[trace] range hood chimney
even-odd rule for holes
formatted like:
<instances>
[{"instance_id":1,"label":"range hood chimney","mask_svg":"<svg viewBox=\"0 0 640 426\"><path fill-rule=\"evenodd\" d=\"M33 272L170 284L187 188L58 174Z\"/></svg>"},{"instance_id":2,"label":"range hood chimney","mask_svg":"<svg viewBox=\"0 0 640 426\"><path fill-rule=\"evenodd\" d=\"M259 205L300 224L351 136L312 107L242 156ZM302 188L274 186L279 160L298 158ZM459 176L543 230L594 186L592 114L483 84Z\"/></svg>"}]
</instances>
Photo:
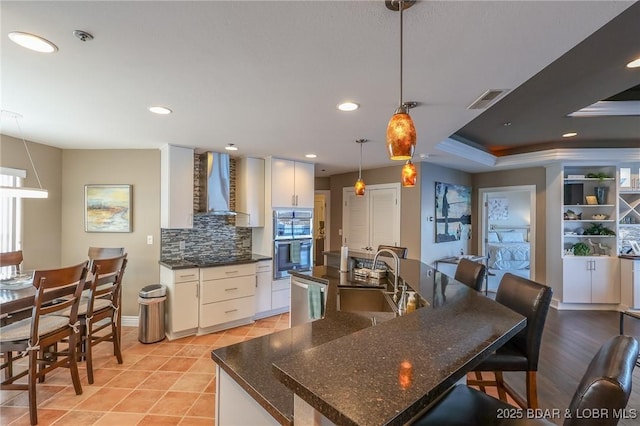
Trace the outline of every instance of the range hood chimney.
<instances>
[{"instance_id":1,"label":"range hood chimney","mask_svg":"<svg viewBox=\"0 0 640 426\"><path fill-rule=\"evenodd\" d=\"M200 155L200 184L201 192L199 204L199 212L226 215L235 215L230 206L230 164L229 155L225 153L207 152Z\"/></svg>"}]
</instances>

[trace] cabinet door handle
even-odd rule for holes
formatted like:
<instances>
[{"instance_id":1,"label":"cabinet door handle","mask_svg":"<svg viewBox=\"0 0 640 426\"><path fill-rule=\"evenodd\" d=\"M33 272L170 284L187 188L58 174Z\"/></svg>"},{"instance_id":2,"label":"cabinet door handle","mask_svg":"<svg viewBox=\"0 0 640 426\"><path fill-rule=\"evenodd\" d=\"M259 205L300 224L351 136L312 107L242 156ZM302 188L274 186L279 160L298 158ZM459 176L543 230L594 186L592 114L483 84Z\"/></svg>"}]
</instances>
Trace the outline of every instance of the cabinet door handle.
<instances>
[{"instance_id":1,"label":"cabinet door handle","mask_svg":"<svg viewBox=\"0 0 640 426\"><path fill-rule=\"evenodd\" d=\"M232 288L228 288L224 290L226 291L234 291L239 289L236 287Z\"/></svg>"},{"instance_id":2,"label":"cabinet door handle","mask_svg":"<svg viewBox=\"0 0 640 426\"><path fill-rule=\"evenodd\" d=\"M196 286L196 298L199 299L199 286Z\"/></svg>"},{"instance_id":3,"label":"cabinet door handle","mask_svg":"<svg viewBox=\"0 0 640 426\"><path fill-rule=\"evenodd\" d=\"M225 311L225 315L226 314L232 313L238 311L238 309L233 309L231 310Z\"/></svg>"},{"instance_id":4,"label":"cabinet door handle","mask_svg":"<svg viewBox=\"0 0 640 426\"><path fill-rule=\"evenodd\" d=\"M298 195L295 195L295 205L298 206Z\"/></svg>"},{"instance_id":5,"label":"cabinet door handle","mask_svg":"<svg viewBox=\"0 0 640 426\"><path fill-rule=\"evenodd\" d=\"M291 203L293 207L294 205L295 207L295 195L292 195Z\"/></svg>"},{"instance_id":6,"label":"cabinet door handle","mask_svg":"<svg viewBox=\"0 0 640 426\"><path fill-rule=\"evenodd\" d=\"M232 274L236 274L240 271L237 270L233 270L235 271L230 271L224 272L228 275Z\"/></svg>"},{"instance_id":7,"label":"cabinet door handle","mask_svg":"<svg viewBox=\"0 0 640 426\"><path fill-rule=\"evenodd\" d=\"M194 277L197 275L193 274L189 274L187 275L180 275L179 278L185 278Z\"/></svg>"}]
</instances>

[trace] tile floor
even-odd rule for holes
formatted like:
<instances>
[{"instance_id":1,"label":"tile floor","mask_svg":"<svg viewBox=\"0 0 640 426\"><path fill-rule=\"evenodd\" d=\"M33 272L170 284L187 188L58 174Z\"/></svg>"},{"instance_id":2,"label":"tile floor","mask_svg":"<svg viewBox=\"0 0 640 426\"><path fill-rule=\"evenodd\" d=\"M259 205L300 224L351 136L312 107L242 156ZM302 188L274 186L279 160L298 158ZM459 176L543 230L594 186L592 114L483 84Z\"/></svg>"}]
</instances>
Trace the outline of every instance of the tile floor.
<instances>
[{"instance_id":1,"label":"tile floor","mask_svg":"<svg viewBox=\"0 0 640 426\"><path fill-rule=\"evenodd\" d=\"M212 334L150 344L140 344L136 327L123 327L122 344L124 363L119 365L112 353L112 344L102 343L96 346L94 352L94 385L88 385L84 363L79 364L83 391L82 395L76 395L71 384L69 370L62 368L47 376L46 382L37 386L38 418L40 426L53 425L112 425L116 426L139 425L212 425L214 417L215 375L215 365L209 356L212 350L287 328L289 320L288 313L256 321L254 324ZM29 425L27 391L0 391L0 425Z\"/></svg>"}]
</instances>

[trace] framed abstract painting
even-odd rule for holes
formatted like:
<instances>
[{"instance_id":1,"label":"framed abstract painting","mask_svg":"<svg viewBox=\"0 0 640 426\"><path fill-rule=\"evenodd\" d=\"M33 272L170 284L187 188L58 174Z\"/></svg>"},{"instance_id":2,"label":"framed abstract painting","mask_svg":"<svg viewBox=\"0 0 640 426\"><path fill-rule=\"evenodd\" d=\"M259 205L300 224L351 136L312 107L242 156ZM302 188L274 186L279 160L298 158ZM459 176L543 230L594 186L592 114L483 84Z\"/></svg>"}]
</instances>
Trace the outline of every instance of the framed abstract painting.
<instances>
[{"instance_id":1,"label":"framed abstract painting","mask_svg":"<svg viewBox=\"0 0 640 426\"><path fill-rule=\"evenodd\" d=\"M435 185L435 212L436 230L435 241L436 243L462 240L466 240L471 238L471 194L472 188L467 186L436 182Z\"/></svg>"},{"instance_id":2,"label":"framed abstract painting","mask_svg":"<svg viewBox=\"0 0 640 426\"><path fill-rule=\"evenodd\" d=\"M132 185L85 185L85 232L132 232Z\"/></svg>"}]
</instances>

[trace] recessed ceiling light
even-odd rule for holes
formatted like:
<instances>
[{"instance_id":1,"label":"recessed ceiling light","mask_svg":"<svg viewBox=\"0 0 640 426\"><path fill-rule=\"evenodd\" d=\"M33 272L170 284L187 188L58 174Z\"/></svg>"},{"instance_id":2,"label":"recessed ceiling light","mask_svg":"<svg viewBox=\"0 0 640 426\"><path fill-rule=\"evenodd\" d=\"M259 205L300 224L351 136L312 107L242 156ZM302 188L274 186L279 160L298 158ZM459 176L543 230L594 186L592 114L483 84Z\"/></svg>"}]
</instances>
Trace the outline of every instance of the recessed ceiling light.
<instances>
[{"instance_id":1,"label":"recessed ceiling light","mask_svg":"<svg viewBox=\"0 0 640 426\"><path fill-rule=\"evenodd\" d=\"M636 68L640 67L640 58L638 58L630 62L625 66L628 68Z\"/></svg>"},{"instance_id":2,"label":"recessed ceiling light","mask_svg":"<svg viewBox=\"0 0 640 426\"><path fill-rule=\"evenodd\" d=\"M229 143L225 148L226 150L231 151L237 151L238 149L239 148L234 145L236 144Z\"/></svg>"},{"instance_id":3,"label":"recessed ceiling light","mask_svg":"<svg viewBox=\"0 0 640 426\"><path fill-rule=\"evenodd\" d=\"M572 137L577 136L577 133L575 132L569 132L562 135L563 138L568 138Z\"/></svg>"},{"instance_id":4,"label":"recessed ceiling light","mask_svg":"<svg viewBox=\"0 0 640 426\"><path fill-rule=\"evenodd\" d=\"M346 103L342 103L337 106L339 110L348 112L351 111L357 110L359 108L359 104L351 102L344 102Z\"/></svg>"},{"instance_id":5,"label":"recessed ceiling light","mask_svg":"<svg viewBox=\"0 0 640 426\"><path fill-rule=\"evenodd\" d=\"M153 106L149 108L149 111L156 114L164 115L171 114L172 112L172 110L168 108L160 106Z\"/></svg>"},{"instance_id":6,"label":"recessed ceiling light","mask_svg":"<svg viewBox=\"0 0 640 426\"><path fill-rule=\"evenodd\" d=\"M318 156L315 154L306 154L305 157L308 158L315 158Z\"/></svg>"},{"instance_id":7,"label":"recessed ceiling light","mask_svg":"<svg viewBox=\"0 0 640 426\"><path fill-rule=\"evenodd\" d=\"M504 122L503 125L504 127L508 127L512 125L512 123L510 122Z\"/></svg>"},{"instance_id":8,"label":"recessed ceiling light","mask_svg":"<svg viewBox=\"0 0 640 426\"><path fill-rule=\"evenodd\" d=\"M7 35L12 41L21 46L31 50L43 53L52 53L58 50L57 46L51 42L43 38L33 34L21 32L11 32Z\"/></svg>"}]
</instances>

